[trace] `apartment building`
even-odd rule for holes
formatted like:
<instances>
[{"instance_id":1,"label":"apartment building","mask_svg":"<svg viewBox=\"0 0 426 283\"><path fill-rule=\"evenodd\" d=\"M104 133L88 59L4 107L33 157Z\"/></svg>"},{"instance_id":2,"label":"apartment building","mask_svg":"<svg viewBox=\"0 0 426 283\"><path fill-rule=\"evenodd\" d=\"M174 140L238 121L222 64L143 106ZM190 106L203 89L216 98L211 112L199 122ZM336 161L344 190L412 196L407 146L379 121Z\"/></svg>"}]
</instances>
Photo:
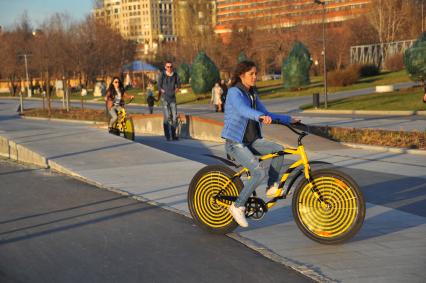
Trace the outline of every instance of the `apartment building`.
<instances>
[{"instance_id":1,"label":"apartment building","mask_svg":"<svg viewBox=\"0 0 426 283\"><path fill-rule=\"evenodd\" d=\"M124 38L136 41L139 45L140 57L157 52L159 44L170 41L176 41L176 26L174 20L176 18L173 0L99 0L96 7L92 12L96 19L104 21L112 28L121 34Z\"/></svg>"},{"instance_id":2,"label":"apartment building","mask_svg":"<svg viewBox=\"0 0 426 283\"><path fill-rule=\"evenodd\" d=\"M191 40L191 36L195 33L203 33L212 32L216 24L216 0L176 0L177 4L177 15L176 20L177 34L179 39L187 40Z\"/></svg>"},{"instance_id":3,"label":"apartment building","mask_svg":"<svg viewBox=\"0 0 426 283\"><path fill-rule=\"evenodd\" d=\"M323 6L315 3L314 0L217 0L216 7L216 23L215 32L219 34L225 35L231 32L233 28L237 28L241 26L252 25L259 29L265 29L286 28L302 24L306 24L321 23L323 15ZM326 11L326 23L339 22L353 18L367 12L367 7L371 0L321 0L325 3Z\"/></svg>"}]
</instances>

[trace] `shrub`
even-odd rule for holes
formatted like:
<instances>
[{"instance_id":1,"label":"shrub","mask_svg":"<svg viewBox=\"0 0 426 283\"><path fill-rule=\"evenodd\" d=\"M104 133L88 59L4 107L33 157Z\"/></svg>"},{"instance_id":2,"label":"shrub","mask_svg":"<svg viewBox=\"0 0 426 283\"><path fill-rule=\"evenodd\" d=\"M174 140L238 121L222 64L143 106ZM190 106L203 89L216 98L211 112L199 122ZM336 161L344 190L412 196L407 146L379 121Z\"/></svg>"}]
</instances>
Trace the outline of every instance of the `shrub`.
<instances>
[{"instance_id":1,"label":"shrub","mask_svg":"<svg viewBox=\"0 0 426 283\"><path fill-rule=\"evenodd\" d=\"M374 64L365 64L367 65L362 65L357 67L359 71L359 75L362 77L367 77L379 75L380 71L378 67Z\"/></svg>"},{"instance_id":2,"label":"shrub","mask_svg":"<svg viewBox=\"0 0 426 283\"><path fill-rule=\"evenodd\" d=\"M241 51L238 56L237 63L241 63L240 62L248 60L248 59L244 52L242 51Z\"/></svg>"},{"instance_id":3,"label":"shrub","mask_svg":"<svg viewBox=\"0 0 426 283\"><path fill-rule=\"evenodd\" d=\"M286 89L298 88L302 86L308 85L310 83L309 72L312 62L310 54L307 48L300 42L296 42L287 58L283 61L281 71L282 69L282 77L284 85Z\"/></svg>"},{"instance_id":4,"label":"shrub","mask_svg":"<svg viewBox=\"0 0 426 283\"><path fill-rule=\"evenodd\" d=\"M399 71L403 69L404 69L403 56L402 54L394 54L386 59L385 64L385 68L390 71Z\"/></svg>"},{"instance_id":5,"label":"shrub","mask_svg":"<svg viewBox=\"0 0 426 283\"><path fill-rule=\"evenodd\" d=\"M357 66L352 66L342 70L336 70L329 73L328 76L327 81L330 86L344 86L351 85L355 83L359 80L360 76L359 70Z\"/></svg>"},{"instance_id":6,"label":"shrub","mask_svg":"<svg viewBox=\"0 0 426 283\"><path fill-rule=\"evenodd\" d=\"M219 72L216 66L212 60L208 57L204 51L200 51L196 57L191 68L190 75L191 79L190 84L195 94L200 94L208 92L212 89L215 83L220 81L220 77Z\"/></svg>"},{"instance_id":7,"label":"shrub","mask_svg":"<svg viewBox=\"0 0 426 283\"><path fill-rule=\"evenodd\" d=\"M189 82L190 71L190 67L188 64L184 63L182 63L177 69L176 71L178 75L181 82L181 83L186 84Z\"/></svg>"},{"instance_id":8,"label":"shrub","mask_svg":"<svg viewBox=\"0 0 426 283\"><path fill-rule=\"evenodd\" d=\"M426 66L425 62L426 58L426 32L423 32L421 36L417 39L411 47L405 51L404 56L404 64L412 80L417 81L426 80Z\"/></svg>"}]
</instances>

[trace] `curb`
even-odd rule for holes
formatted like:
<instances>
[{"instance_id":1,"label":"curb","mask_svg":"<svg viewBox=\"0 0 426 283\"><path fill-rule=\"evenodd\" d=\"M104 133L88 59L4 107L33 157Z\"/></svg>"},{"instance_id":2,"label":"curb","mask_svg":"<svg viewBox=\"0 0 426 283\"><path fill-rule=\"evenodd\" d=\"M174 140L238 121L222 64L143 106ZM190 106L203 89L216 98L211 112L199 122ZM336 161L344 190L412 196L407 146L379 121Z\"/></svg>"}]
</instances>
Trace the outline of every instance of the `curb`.
<instances>
[{"instance_id":1,"label":"curb","mask_svg":"<svg viewBox=\"0 0 426 283\"><path fill-rule=\"evenodd\" d=\"M31 120L54 121L52 122L61 122L78 123L96 125L103 125L101 126L107 125L107 122L98 121L84 120L73 120L69 119L51 118L37 117L33 117L22 115L24 116L20 116L21 118Z\"/></svg>"},{"instance_id":2,"label":"curb","mask_svg":"<svg viewBox=\"0 0 426 283\"><path fill-rule=\"evenodd\" d=\"M372 150L382 151L396 153L408 154L421 155L425 155L426 157L426 150L410 149L399 148L383 146L366 145L362 144L356 144L352 143L340 142L340 143L349 147L361 149Z\"/></svg>"},{"instance_id":3,"label":"curb","mask_svg":"<svg viewBox=\"0 0 426 283\"><path fill-rule=\"evenodd\" d=\"M19 162L37 166L38 167L47 169L49 166L47 159L43 156L36 152L24 146L6 138L0 135L0 156Z\"/></svg>"},{"instance_id":4,"label":"curb","mask_svg":"<svg viewBox=\"0 0 426 283\"><path fill-rule=\"evenodd\" d=\"M359 115L370 115L391 116L412 116L417 115L422 116L426 116L426 111L420 111L422 110L414 111L390 111L368 110L333 110L313 109L311 110L303 110L302 113L315 114L338 114Z\"/></svg>"}]
</instances>

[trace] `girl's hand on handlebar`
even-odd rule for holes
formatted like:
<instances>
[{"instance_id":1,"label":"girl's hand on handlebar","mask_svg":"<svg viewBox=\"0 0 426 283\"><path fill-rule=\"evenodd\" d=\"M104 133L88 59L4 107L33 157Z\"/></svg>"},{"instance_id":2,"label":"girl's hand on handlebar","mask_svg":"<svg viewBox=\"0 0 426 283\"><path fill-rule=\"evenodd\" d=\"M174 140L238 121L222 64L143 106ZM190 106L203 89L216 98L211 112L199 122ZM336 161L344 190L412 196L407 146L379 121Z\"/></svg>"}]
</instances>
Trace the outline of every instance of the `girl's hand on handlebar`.
<instances>
[{"instance_id":1,"label":"girl's hand on handlebar","mask_svg":"<svg viewBox=\"0 0 426 283\"><path fill-rule=\"evenodd\" d=\"M291 124L296 124L301 122L301 119L296 118L292 117L291 122Z\"/></svg>"},{"instance_id":2,"label":"girl's hand on handlebar","mask_svg":"<svg viewBox=\"0 0 426 283\"><path fill-rule=\"evenodd\" d=\"M272 118L270 116L262 115L263 116L259 116L259 121L264 124L271 124L272 122Z\"/></svg>"}]
</instances>

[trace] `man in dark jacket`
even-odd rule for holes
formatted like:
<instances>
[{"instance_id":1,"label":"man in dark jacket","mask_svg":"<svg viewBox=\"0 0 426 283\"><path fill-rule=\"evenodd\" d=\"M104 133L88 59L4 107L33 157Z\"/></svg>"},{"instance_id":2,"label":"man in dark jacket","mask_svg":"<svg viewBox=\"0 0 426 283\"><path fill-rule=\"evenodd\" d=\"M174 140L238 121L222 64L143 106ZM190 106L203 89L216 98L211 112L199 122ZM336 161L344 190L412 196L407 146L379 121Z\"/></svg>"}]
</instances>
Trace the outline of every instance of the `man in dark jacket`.
<instances>
[{"instance_id":1,"label":"man in dark jacket","mask_svg":"<svg viewBox=\"0 0 426 283\"><path fill-rule=\"evenodd\" d=\"M159 95L158 99L162 99L161 100L163 108L163 112L164 116L163 125L165 136L167 140L176 140L179 138L176 136L177 118L176 93L179 91L180 85L180 81L177 73L173 71L173 64L168 61L165 64L165 70L160 73L158 81L158 87Z\"/></svg>"}]
</instances>

